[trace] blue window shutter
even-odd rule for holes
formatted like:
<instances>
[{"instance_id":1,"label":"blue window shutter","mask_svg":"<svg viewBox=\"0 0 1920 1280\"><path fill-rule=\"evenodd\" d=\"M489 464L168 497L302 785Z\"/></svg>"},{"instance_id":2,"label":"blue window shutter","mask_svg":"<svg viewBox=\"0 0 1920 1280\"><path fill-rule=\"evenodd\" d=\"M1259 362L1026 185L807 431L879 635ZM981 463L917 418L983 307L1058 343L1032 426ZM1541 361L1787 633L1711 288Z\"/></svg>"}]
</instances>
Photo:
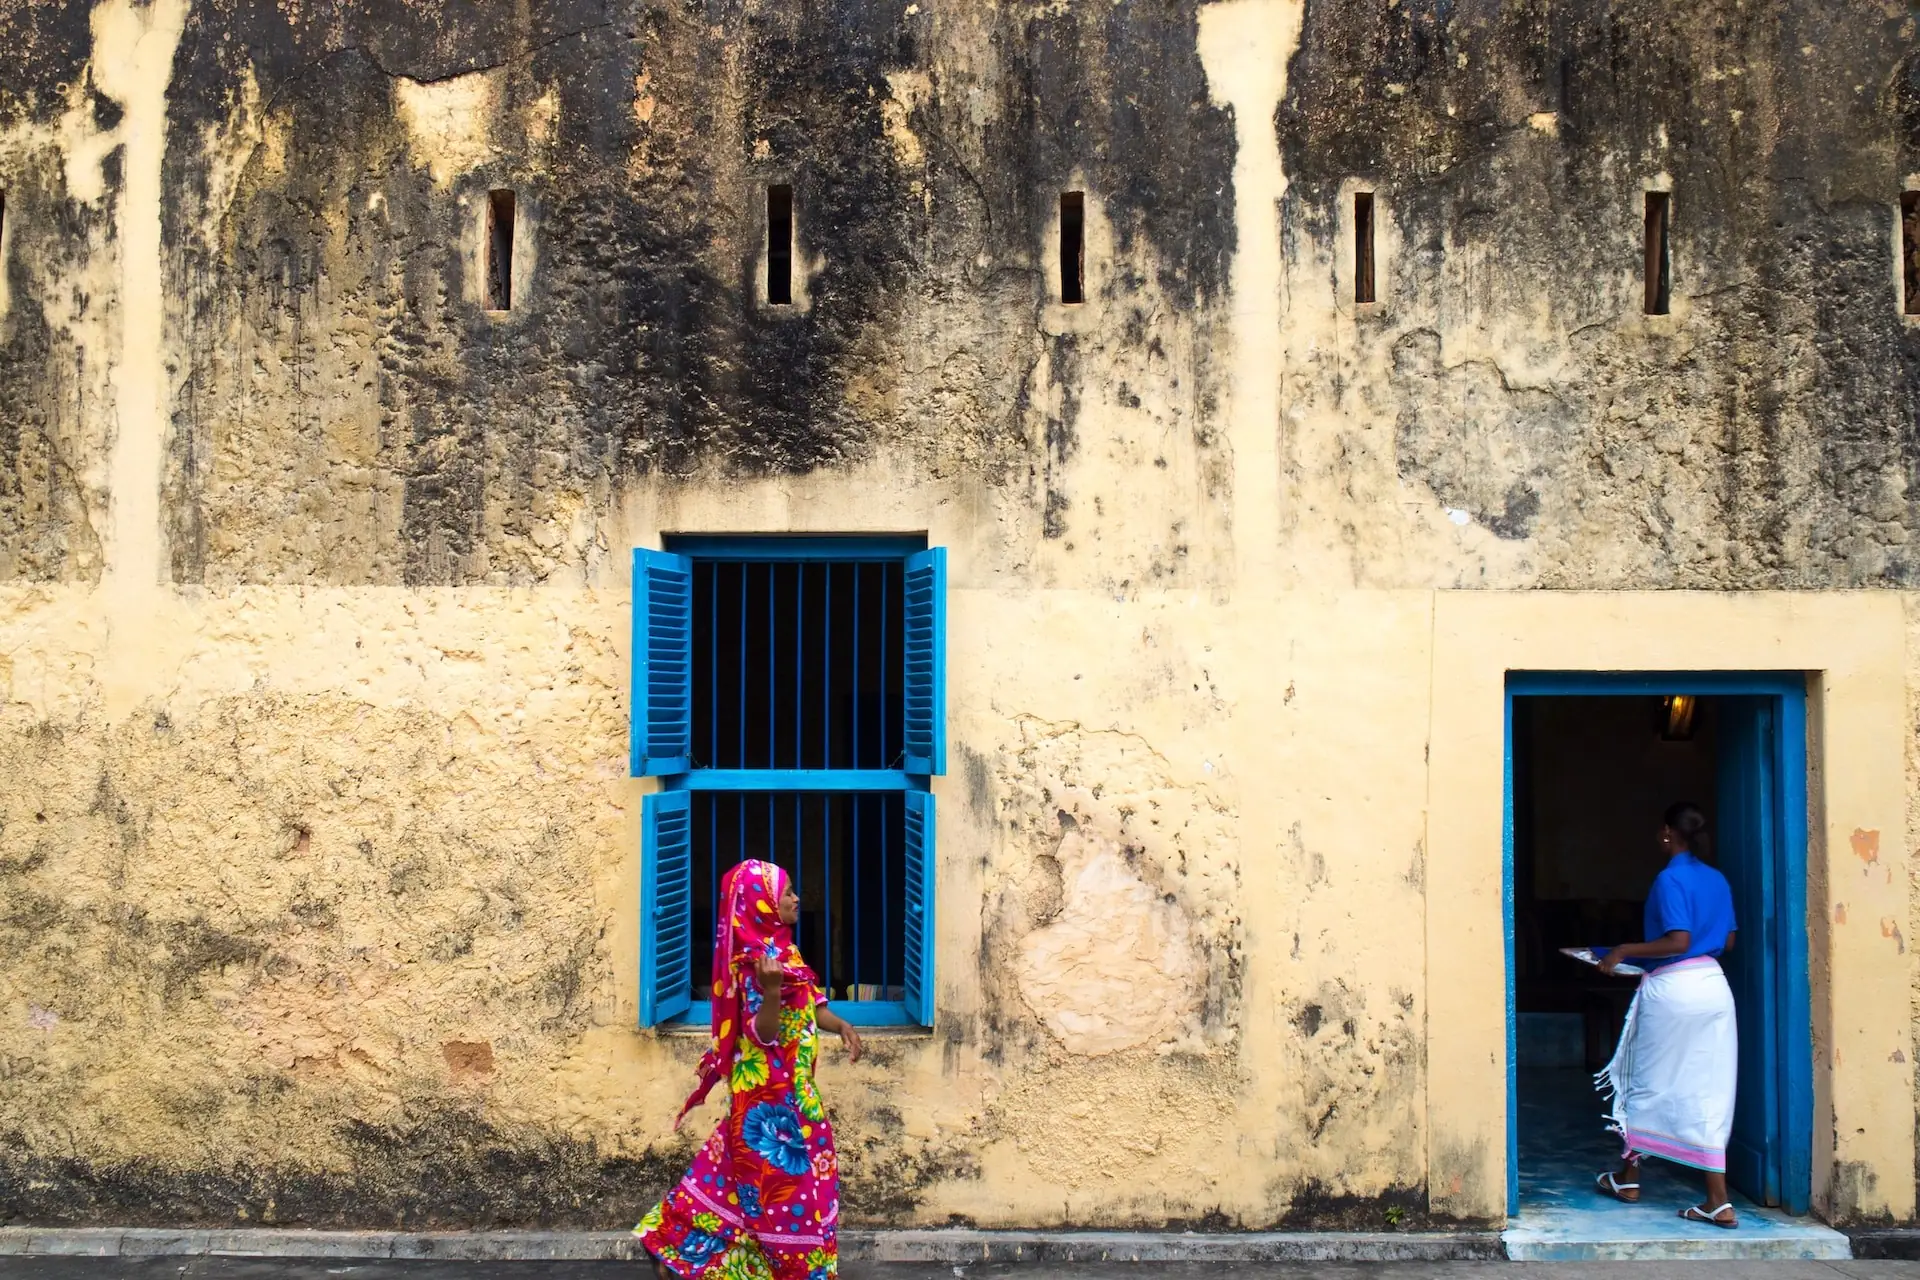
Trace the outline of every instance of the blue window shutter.
<instances>
[{"instance_id":1,"label":"blue window shutter","mask_svg":"<svg viewBox=\"0 0 1920 1280\"><path fill-rule=\"evenodd\" d=\"M645 796L642 817L640 1025L651 1026L688 1010L692 996L691 874L692 870L691 792L673 791Z\"/></svg>"},{"instance_id":2,"label":"blue window shutter","mask_svg":"<svg viewBox=\"0 0 1920 1280\"><path fill-rule=\"evenodd\" d=\"M946 771L946 619L947 569L945 548L932 548L907 557L904 574L904 691L905 695L904 770L912 774L943 775Z\"/></svg>"},{"instance_id":3,"label":"blue window shutter","mask_svg":"<svg viewBox=\"0 0 1920 1280\"><path fill-rule=\"evenodd\" d=\"M933 1024L934 999L936 844L934 796L921 791L905 791L905 845L904 1000L909 1016L922 1026Z\"/></svg>"},{"instance_id":4,"label":"blue window shutter","mask_svg":"<svg viewBox=\"0 0 1920 1280\"><path fill-rule=\"evenodd\" d=\"M686 772L690 766L692 727L692 568L687 557L636 547L633 554L632 591L633 616L630 766L633 776L657 776Z\"/></svg>"}]
</instances>

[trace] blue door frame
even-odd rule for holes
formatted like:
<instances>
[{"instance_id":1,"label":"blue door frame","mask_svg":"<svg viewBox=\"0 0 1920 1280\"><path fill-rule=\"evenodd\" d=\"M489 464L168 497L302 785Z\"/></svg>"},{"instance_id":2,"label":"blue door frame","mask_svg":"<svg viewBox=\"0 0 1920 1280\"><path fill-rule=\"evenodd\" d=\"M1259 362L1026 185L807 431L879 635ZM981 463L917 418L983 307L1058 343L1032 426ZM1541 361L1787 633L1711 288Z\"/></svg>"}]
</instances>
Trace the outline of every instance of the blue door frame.
<instances>
[{"instance_id":1,"label":"blue door frame","mask_svg":"<svg viewBox=\"0 0 1920 1280\"><path fill-rule=\"evenodd\" d=\"M1769 1053L1779 1093L1780 1201L1788 1213L1805 1214L1810 1208L1812 1124L1812 1047L1806 915L1807 805L1806 780L1806 680L1802 672L1650 672L1636 673L1517 671L1507 673L1505 697L1503 853L1503 899L1506 969L1508 1214L1519 1212L1517 1049L1514 970L1515 936L1514 699L1522 696L1653 696L1676 694L1768 699L1776 728L1767 765L1773 774L1775 840L1773 849L1774 915L1766 924L1771 930L1776 973L1773 989L1775 1020ZM1742 939L1760 923L1742 920Z\"/></svg>"}]
</instances>

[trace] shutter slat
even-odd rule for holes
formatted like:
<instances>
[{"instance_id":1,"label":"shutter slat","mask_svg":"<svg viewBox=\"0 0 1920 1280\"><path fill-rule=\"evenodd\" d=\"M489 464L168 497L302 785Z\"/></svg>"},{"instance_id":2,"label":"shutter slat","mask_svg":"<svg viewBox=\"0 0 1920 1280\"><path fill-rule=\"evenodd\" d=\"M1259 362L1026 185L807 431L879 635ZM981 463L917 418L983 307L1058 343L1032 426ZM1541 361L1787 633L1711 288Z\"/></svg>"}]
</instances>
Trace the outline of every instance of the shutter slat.
<instances>
[{"instance_id":1,"label":"shutter slat","mask_svg":"<svg viewBox=\"0 0 1920 1280\"><path fill-rule=\"evenodd\" d=\"M946 773L945 711L946 653L946 549L935 547L908 557L904 565L903 630L904 769L910 773L935 775Z\"/></svg>"},{"instance_id":2,"label":"shutter slat","mask_svg":"<svg viewBox=\"0 0 1920 1280\"><path fill-rule=\"evenodd\" d=\"M637 547L633 554L633 670L630 736L630 770L634 776L657 776L685 772L690 765L692 732L692 565L687 557Z\"/></svg>"},{"instance_id":3,"label":"shutter slat","mask_svg":"<svg viewBox=\"0 0 1920 1280\"><path fill-rule=\"evenodd\" d=\"M903 923L903 993L908 1015L921 1025L932 1026L934 1007L934 925L935 849L934 797L929 792L909 791L903 797L905 804L904 845L905 862L904 891L906 914Z\"/></svg>"},{"instance_id":4,"label":"shutter slat","mask_svg":"<svg viewBox=\"0 0 1920 1280\"><path fill-rule=\"evenodd\" d=\"M692 992L692 852L691 793L683 791L650 794L643 799L642 826L641 907L640 1024L649 1027L688 1010Z\"/></svg>"}]
</instances>

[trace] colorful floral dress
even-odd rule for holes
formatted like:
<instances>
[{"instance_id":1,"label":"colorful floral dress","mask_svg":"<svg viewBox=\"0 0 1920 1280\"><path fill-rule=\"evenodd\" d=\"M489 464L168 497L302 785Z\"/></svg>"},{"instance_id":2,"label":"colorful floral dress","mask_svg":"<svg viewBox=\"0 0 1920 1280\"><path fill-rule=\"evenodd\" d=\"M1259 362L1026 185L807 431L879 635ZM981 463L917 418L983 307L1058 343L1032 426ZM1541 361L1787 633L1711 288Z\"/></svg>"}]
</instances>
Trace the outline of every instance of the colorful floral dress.
<instances>
[{"instance_id":1,"label":"colorful floral dress","mask_svg":"<svg viewBox=\"0 0 1920 1280\"><path fill-rule=\"evenodd\" d=\"M818 1043L817 1008L826 998L784 930L736 929L724 982L715 982L715 1041L729 1049L724 1072L730 1091L730 1111L697 1155L688 1174L634 1229L649 1252L685 1280L826 1280L837 1273L838 1165L832 1130L813 1080ZM785 970L777 1044L762 1044L753 1024L762 996L752 974L752 957L770 952L780 955ZM734 869L766 868L768 894L776 903L786 874L767 863L744 863ZM707 1084L716 1083L720 1075L718 1055L709 1053ZM750 888L743 910L757 916ZM705 1084L688 1105L705 1095Z\"/></svg>"}]
</instances>

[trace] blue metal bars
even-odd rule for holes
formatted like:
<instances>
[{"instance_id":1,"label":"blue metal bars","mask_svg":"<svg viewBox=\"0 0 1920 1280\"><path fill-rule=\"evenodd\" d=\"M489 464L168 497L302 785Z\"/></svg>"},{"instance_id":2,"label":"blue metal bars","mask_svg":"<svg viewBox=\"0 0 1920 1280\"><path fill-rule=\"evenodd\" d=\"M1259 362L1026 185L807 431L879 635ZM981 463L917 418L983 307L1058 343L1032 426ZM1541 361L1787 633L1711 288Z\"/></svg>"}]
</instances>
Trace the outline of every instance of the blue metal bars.
<instances>
[{"instance_id":1,"label":"blue metal bars","mask_svg":"<svg viewBox=\"0 0 1920 1280\"><path fill-rule=\"evenodd\" d=\"M921 633L929 626L929 582L910 579L919 550L883 548L834 556L831 543L806 548L810 555L744 555L719 541L696 549L690 562L691 757L686 771L666 783L690 799L691 945L696 957L711 954L720 879L739 860L762 857L788 868L803 902L796 939L834 1000L865 1005L867 1013L895 1022L907 1018L909 950L921 939L906 936L912 885L908 834L916 779L908 776L907 706L912 700L925 720L930 697L913 698L905 684L910 651L918 653L923 684L934 674L906 614L917 605ZM707 997L705 968L695 973L694 1003Z\"/></svg>"},{"instance_id":2,"label":"blue metal bars","mask_svg":"<svg viewBox=\"0 0 1920 1280\"><path fill-rule=\"evenodd\" d=\"M692 794L693 954L704 959L696 971L695 997L707 999L709 978L704 961L713 946L720 879L728 867L747 858L770 860L790 871L803 903L795 940L834 1000L901 1001L906 965L900 926L906 915L907 801L903 793L702 793Z\"/></svg>"},{"instance_id":3,"label":"blue metal bars","mask_svg":"<svg viewBox=\"0 0 1920 1280\"><path fill-rule=\"evenodd\" d=\"M692 634L693 688L702 692L692 708L694 768L736 770L899 770L904 763L904 573L902 561L755 561L695 560L693 564Z\"/></svg>"}]
</instances>

